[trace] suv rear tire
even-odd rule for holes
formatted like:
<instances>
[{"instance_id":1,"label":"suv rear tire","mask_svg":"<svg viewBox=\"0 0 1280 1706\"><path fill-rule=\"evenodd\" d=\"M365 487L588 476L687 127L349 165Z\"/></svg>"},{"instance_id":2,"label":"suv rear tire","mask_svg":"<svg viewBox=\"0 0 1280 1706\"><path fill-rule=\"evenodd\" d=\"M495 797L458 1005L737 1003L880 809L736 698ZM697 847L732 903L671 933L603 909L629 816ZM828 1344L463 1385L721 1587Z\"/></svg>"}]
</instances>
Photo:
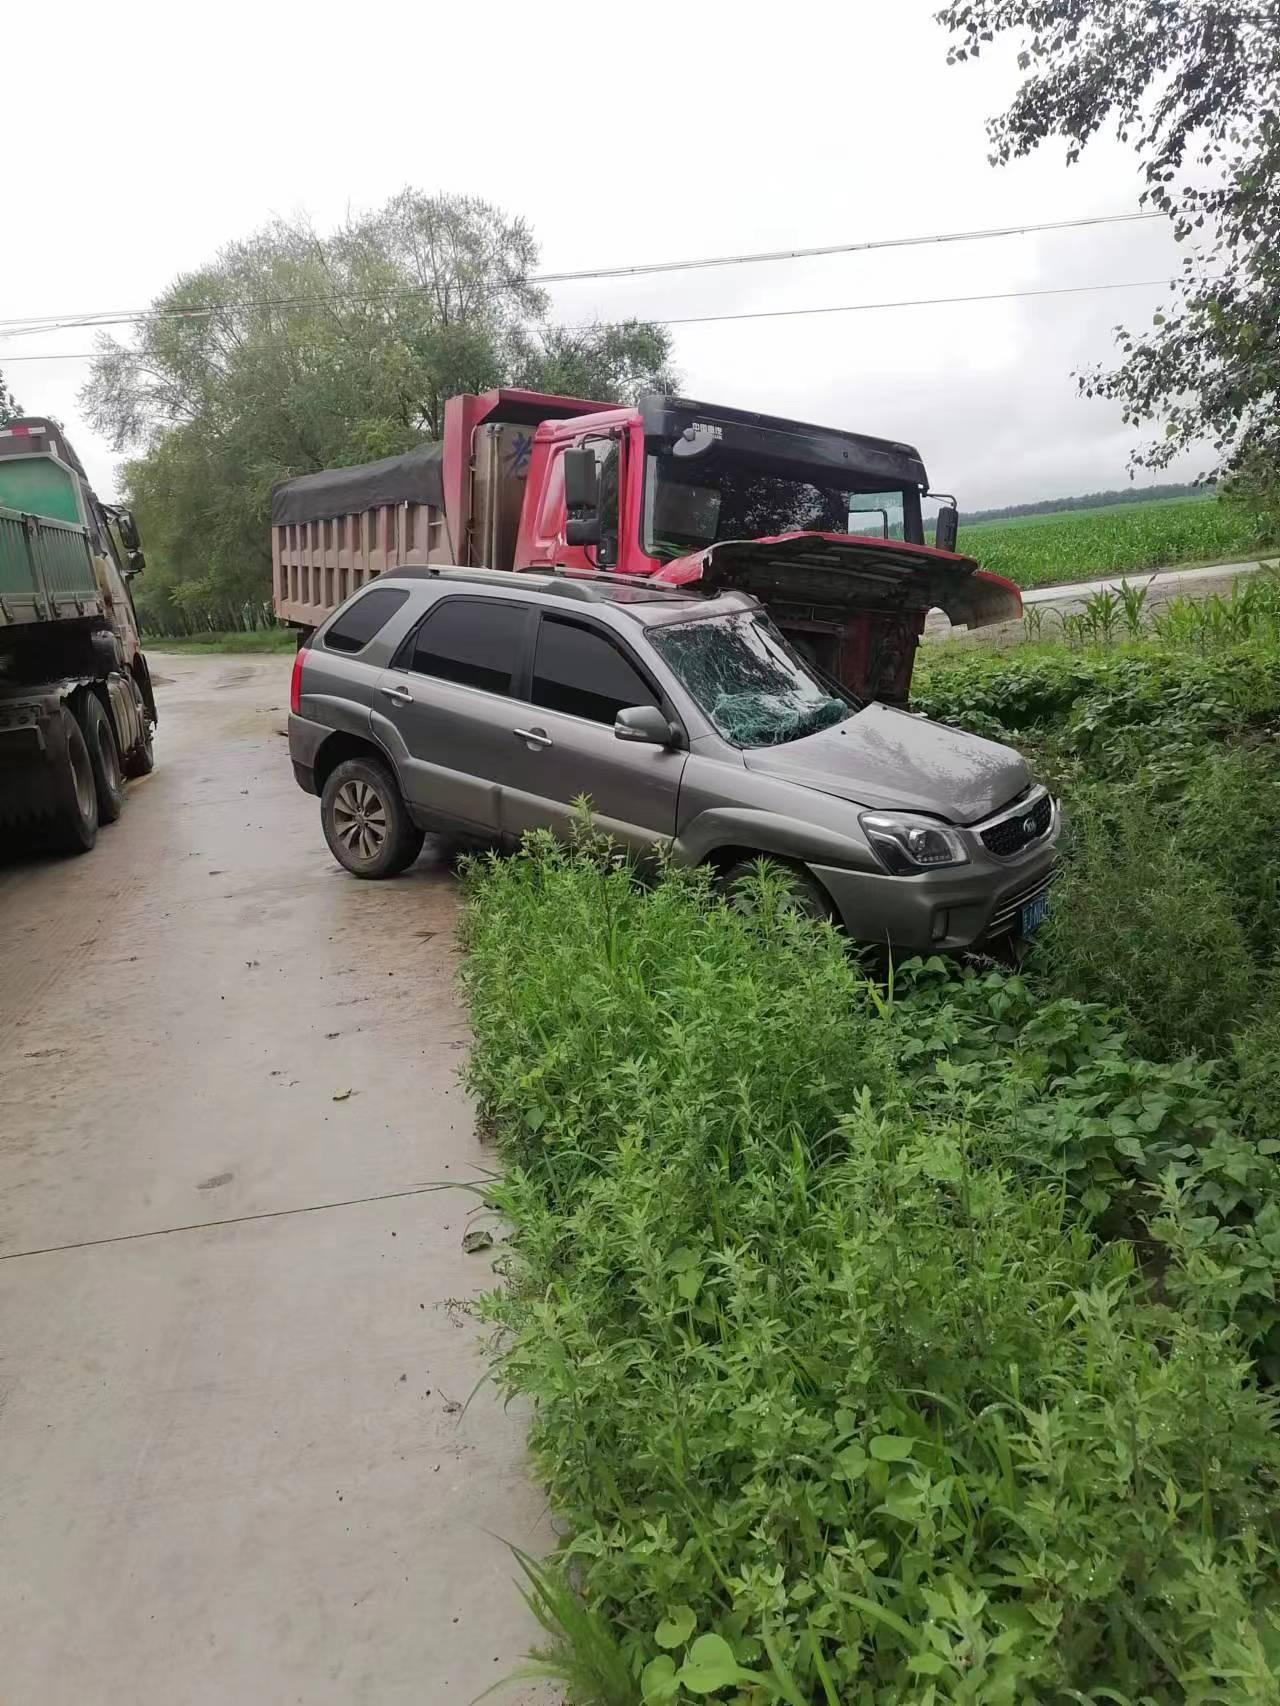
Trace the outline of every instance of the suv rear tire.
<instances>
[{"instance_id":1,"label":"suv rear tire","mask_svg":"<svg viewBox=\"0 0 1280 1706\"><path fill-rule=\"evenodd\" d=\"M398 875L410 866L420 853L426 835L411 822L391 770L375 759L351 758L337 765L326 781L321 796L322 829L333 857L351 874L364 879L380 879Z\"/></svg>"}]
</instances>

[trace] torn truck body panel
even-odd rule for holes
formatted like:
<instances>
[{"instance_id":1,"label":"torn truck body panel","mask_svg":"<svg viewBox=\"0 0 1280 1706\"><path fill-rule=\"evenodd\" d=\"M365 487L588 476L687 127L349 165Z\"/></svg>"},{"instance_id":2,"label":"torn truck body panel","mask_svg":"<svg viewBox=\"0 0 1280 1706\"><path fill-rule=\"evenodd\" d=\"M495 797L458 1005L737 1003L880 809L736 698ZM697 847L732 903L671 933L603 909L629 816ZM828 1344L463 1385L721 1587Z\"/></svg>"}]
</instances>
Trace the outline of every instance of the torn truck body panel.
<instances>
[{"instance_id":1,"label":"torn truck body panel","mask_svg":"<svg viewBox=\"0 0 1280 1706\"><path fill-rule=\"evenodd\" d=\"M839 611L864 610L897 615L942 609L955 625L984 626L1021 617L1021 592L1013 583L979 568L976 560L921 544L844 534L803 532L755 540L722 541L664 565L653 578L678 587L699 583L709 590L733 586L769 603L779 595Z\"/></svg>"},{"instance_id":2,"label":"torn truck body panel","mask_svg":"<svg viewBox=\"0 0 1280 1706\"><path fill-rule=\"evenodd\" d=\"M1014 584L980 569L975 560L920 544L841 534L804 532L753 540L722 541L663 565L653 579L673 586L698 586L709 592L732 588L752 595L768 608L785 634L816 664L861 699L903 704L908 696L915 653L928 611L941 608L954 624L975 627L1016 619L1021 616L1021 595Z\"/></svg>"}]
</instances>

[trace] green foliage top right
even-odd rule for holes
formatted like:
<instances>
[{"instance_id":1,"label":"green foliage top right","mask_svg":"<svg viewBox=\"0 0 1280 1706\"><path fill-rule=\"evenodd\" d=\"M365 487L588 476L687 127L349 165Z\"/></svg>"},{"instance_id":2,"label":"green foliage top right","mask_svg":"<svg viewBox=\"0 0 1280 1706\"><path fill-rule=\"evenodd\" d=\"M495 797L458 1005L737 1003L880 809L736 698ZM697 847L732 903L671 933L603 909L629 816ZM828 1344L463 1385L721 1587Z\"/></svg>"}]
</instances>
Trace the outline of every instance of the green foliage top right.
<instances>
[{"instance_id":1,"label":"green foliage top right","mask_svg":"<svg viewBox=\"0 0 1280 1706\"><path fill-rule=\"evenodd\" d=\"M21 413L20 407L6 384L2 370L0 372L0 426Z\"/></svg>"},{"instance_id":2,"label":"green foliage top right","mask_svg":"<svg viewBox=\"0 0 1280 1706\"><path fill-rule=\"evenodd\" d=\"M1111 372L1087 372L1079 381L1086 393L1119 401L1129 425L1163 421L1163 435L1134 453L1137 465L1161 469L1178 453L1211 442L1223 471L1280 504L1280 16L1273 0L973 0L952 0L936 17L956 38L948 54L952 63L978 57L984 45L1009 32L1020 41L1019 67L1026 75L1009 109L989 123L994 163L1006 163L1056 136L1066 141L1069 164L1106 124L1136 149L1147 183L1143 199L1169 216L1179 241L1189 245L1173 307L1145 332L1118 331L1124 362Z\"/></svg>"}]
</instances>

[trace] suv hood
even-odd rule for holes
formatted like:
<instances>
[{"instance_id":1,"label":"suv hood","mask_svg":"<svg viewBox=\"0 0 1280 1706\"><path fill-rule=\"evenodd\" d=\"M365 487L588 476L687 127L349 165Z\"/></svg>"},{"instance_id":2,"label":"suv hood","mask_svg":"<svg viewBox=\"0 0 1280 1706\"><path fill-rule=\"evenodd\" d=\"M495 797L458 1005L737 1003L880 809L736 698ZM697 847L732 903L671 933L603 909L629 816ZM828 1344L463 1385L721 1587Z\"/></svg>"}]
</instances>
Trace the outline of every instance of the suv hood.
<instances>
[{"instance_id":1,"label":"suv hood","mask_svg":"<svg viewBox=\"0 0 1280 1706\"><path fill-rule=\"evenodd\" d=\"M1011 582L980 569L974 559L916 544L841 534L805 532L752 540L722 541L668 563L652 576L656 582L679 586L697 583L708 591L731 587L751 594L764 603L805 604L827 611L923 612L937 606L956 624L977 627L1020 618L1022 611L1020 591Z\"/></svg>"},{"instance_id":2,"label":"suv hood","mask_svg":"<svg viewBox=\"0 0 1280 1706\"><path fill-rule=\"evenodd\" d=\"M748 769L772 775L869 808L917 810L961 826L981 820L1005 806L1028 787L1032 778L1023 757L1008 747L875 702L834 727L779 746L747 750L742 754Z\"/></svg>"}]
</instances>

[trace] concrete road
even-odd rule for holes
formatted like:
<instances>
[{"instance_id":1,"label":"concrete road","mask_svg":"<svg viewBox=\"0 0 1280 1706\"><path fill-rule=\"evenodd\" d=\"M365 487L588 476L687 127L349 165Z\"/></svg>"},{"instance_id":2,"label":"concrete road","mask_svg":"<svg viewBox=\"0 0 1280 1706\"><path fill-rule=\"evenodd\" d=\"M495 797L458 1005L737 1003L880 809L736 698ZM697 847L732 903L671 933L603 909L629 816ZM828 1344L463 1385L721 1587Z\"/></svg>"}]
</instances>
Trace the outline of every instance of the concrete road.
<instances>
[{"instance_id":1,"label":"concrete road","mask_svg":"<svg viewBox=\"0 0 1280 1706\"><path fill-rule=\"evenodd\" d=\"M525 1474L522 1424L485 1388L463 1409L482 1372L474 1328L455 1305L491 1283L488 1259L460 1248L472 1196L426 1191L432 1181L469 1179L485 1163L456 1074L468 1040L455 988L455 878L430 857L392 884L360 884L335 867L321 839L316 803L295 788L280 735L290 659L156 658L161 712L156 773L131 787L125 813L88 858L0 868L0 1698L6 1706L357 1706L468 1702L516 1663L533 1636L501 1537L545 1551L552 1543L542 1499Z\"/></svg>"}]
</instances>

